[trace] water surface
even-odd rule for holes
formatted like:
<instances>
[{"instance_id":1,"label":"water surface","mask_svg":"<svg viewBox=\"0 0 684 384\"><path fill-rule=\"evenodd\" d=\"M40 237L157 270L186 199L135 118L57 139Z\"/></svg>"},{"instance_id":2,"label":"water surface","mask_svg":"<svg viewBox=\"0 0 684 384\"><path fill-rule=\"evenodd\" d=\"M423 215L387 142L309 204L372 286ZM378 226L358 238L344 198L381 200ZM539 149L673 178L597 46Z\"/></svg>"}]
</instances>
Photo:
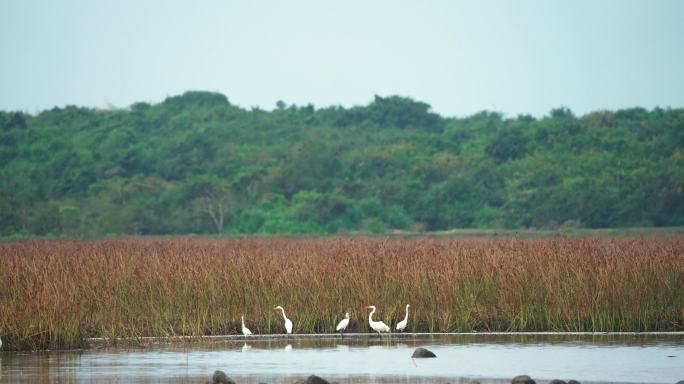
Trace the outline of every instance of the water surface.
<instances>
[{"instance_id":1,"label":"water surface","mask_svg":"<svg viewBox=\"0 0 684 384\"><path fill-rule=\"evenodd\" d=\"M473 379L486 383L508 383L513 376L526 373L541 383L554 379L575 379L585 383L674 383L684 379L684 335L432 335L377 337L302 336L290 338L235 338L205 342L154 343L144 348L96 348L83 351L5 354L0 355L0 382L77 382L98 383L121 382L205 382L216 368L223 370L240 383L289 383L312 374L343 383L351 382L458 383ZM437 359L412 359L411 354L417 346L427 347L438 355Z\"/></svg>"}]
</instances>

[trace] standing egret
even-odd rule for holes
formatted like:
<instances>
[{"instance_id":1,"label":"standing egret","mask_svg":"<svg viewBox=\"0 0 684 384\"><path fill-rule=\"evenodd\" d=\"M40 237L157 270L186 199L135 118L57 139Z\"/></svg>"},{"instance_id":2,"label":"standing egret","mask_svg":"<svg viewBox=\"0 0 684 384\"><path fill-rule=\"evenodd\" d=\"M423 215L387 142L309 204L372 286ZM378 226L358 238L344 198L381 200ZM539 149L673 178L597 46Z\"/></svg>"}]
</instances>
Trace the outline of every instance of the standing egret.
<instances>
[{"instance_id":1,"label":"standing egret","mask_svg":"<svg viewBox=\"0 0 684 384\"><path fill-rule=\"evenodd\" d=\"M248 336L253 334L252 333L245 325L244 318L244 316L245 315L241 316L242 324L242 332L244 336Z\"/></svg>"},{"instance_id":2,"label":"standing egret","mask_svg":"<svg viewBox=\"0 0 684 384\"><path fill-rule=\"evenodd\" d=\"M407 304L406 307L406 313L405 318L396 325L396 330L402 332L403 332L407 325L408 318L409 312L408 312L410 305L411 304Z\"/></svg>"},{"instance_id":3,"label":"standing egret","mask_svg":"<svg viewBox=\"0 0 684 384\"><path fill-rule=\"evenodd\" d=\"M286 317L284 310L282 306L278 306L273 309L278 310L279 308L282 312L282 315L284 319L284 324L287 334L291 334L292 332L293 325L291 320Z\"/></svg>"},{"instance_id":4,"label":"standing egret","mask_svg":"<svg viewBox=\"0 0 684 384\"><path fill-rule=\"evenodd\" d=\"M349 323L350 319L349 312L346 312L345 318L339 322L336 328L336 331L339 332L341 331L342 335L343 334Z\"/></svg>"},{"instance_id":5,"label":"standing egret","mask_svg":"<svg viewBox=\"0 0 684 384\"><path fill-rule=\"evenodd\" d=\"M381 336L381 332L390 332L390 329L384 322L380 321L373 321L371 316L375 313L376 309L377 308L373 305L372 305L367 307L367 308L372 309L372 310L369 315L368 321L370 326L374 331L378 332L378 335Z\"/></svg>"}]
</instances>

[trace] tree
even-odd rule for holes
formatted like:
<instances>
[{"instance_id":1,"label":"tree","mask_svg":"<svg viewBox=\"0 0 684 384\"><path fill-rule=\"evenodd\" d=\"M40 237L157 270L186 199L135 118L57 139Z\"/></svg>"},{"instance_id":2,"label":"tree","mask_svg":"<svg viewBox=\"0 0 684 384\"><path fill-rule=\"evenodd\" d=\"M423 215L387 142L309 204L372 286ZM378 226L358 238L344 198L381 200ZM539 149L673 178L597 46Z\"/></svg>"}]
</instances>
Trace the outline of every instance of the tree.
<instances>
[{"instance_id":1,"label":"tree","mask_svg":"<svg viewBox=\"0 0 684 384\"><path fill-rule=\"evenodd\" d=\"M71 106L43 111L35 115L0 111L0 234L88 236L111 234L253 233L330 233L416 227L439 230L455 227L553 227L573 223L587 226L684 225L684 109L637 109L596 112L577 117L568 108L556 108L540 120L522 115L510 119L490 110L462 118L441 117L426 103L399 96L377 96L367 106L318 108L279 103L273 111L231 105L225 95L207 92L189 92L158 103L137 103L126 109L100 110Z\"/></svg>"},{"instance_id":2,"label":"tree","mask_svg":"<svg viewBox=\"0 0 684 384\"><path fill-rule=\"evenodd\" d=\"M211 176L201 176L199 177L194 177L188 180L189 193L194 196L192 204L197 211L207 215L211 220L217 233L220 234L224 232L225 221L230 209L234 206L236 200L229 183L227 181Z\"/></svg>"},{"instance_id":3,"label":"tree","mask_svg":"<svg viewBox=\"0 0 684 384\"><path fill-rule=\"evenodd\" d=\"M333 149L329 144L319 140L312 140L296 144L291 147L287 156L275 170L273 176L274 186L288 198L301 190L316 190L320 192L328 191L333 185L334 177L341 165Z\"/></svg>"},{"instance_id":4,"label":"tree","mask_svg":"<svg viewBox=\"0 0 684 384\"><path fill-rule=\"evenodd\" d=\"M59 215L60 225L62 232L73 235L75 233L80 229L81 221L81 211L79 207L74 205L67 204L59 207Z\"/></svg>"},{"instance_id":5,"label":"tree","mask_svg":"<svg viewBox=\"0 0 684 384\"><path fill-rule=\"evenodd\" d=\"M196 199L196 205L200 211L209 215L215 225L217 233L221 234L224 230L224 221L227 209L231 201L232 196L229 189L216 187L209 190L205 191L205 195Z\"/></svg>"},{"instance_id":6,"label":"tree","mask_svg":"<svg viewBox=\"0 0 684 384\"><path fill-rule=\"evenodd\" d=\"M367 108L367 114L372 121L382 126L402 128L414 128L432 132L440 132L443 128L442 118L438 115L429 111L431 108L429 104L398 96L382 97L375 95L374 101Z\"/></svg>"},{"instance_id":7,"label":"tree","mask_svg":"<svg viewBox=\"0 0 684 384\"><path fill-rule=\"evenodd\" d=\"M526 152L527 139L523 135L521 129L511 129L505 128L496 134L486 149L486 153L495 159L496 162L499 163L510 160L514 160L523 157Z\"/></svg>"}]
</instances>

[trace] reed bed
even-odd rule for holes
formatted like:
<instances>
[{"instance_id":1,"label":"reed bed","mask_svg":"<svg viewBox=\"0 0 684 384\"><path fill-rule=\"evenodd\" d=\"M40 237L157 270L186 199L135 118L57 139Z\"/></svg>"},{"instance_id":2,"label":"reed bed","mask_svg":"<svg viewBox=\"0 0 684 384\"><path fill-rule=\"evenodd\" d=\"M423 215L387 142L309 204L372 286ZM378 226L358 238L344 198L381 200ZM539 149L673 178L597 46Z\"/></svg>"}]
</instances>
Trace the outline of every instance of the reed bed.
<instances>
[{"instance_id":1,"label":"reed bed","mask_svg":"<svg viewBox=\"0 0 684 384\"><path fill-rule=\"evenodd\" d=\"M156 239L112 239L92 241L38 240L0 243L0 335L4 340L3 349L47 349L83 347L85 337L103 337L114 341L120 337L238 334L242 313L254 333L283 333L282 318L272 307L282 305L294 323L294 333L332 332L346 310L351 312L350 332L368 332L366 305L378 305L376 316L392 326L404 317L404 304L412 304L408 332L515 331L684 331L684 237L679 234L624 238L557 238L529 239L501 238L407 239L349 238L281 238L211 239L184 238Z\"/></svg>"}]
</instances>

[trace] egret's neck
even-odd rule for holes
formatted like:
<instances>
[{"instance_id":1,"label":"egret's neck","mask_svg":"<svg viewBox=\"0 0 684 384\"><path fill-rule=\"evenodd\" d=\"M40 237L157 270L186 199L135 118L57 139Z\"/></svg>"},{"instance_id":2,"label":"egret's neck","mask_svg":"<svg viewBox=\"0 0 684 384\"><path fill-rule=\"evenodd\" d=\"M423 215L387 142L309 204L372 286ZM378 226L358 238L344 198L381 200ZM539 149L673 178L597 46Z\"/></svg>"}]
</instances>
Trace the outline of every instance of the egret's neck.
<instances>
[{"instance_id":1,"label":"egret's neck","mask_svg":"<svg viewBox=\"0 0 684 384\"><path fill-rule=\"evenodd\" d=\"M283 318L286 319L288 318L286 316L283 308L278 308L281 310Z\"/></svg>"},{"instance_id":2,"label":"egret's neck","mask_svg":"<svg viewBox=\"0 0 684 384\"><path fill-rule=\"evenodd\" d=\"M373 308L372 309L369 315L369 322L373 322L372 317L372 316L376 310L377 309Z\"/></svg>"},{"instance_id":3,"label":"egret's neck","mask_svg":"<svg viewBox=\"0 0 684 384\"><path fill-rule=\"evenodd\" d=\"M406 312L405 316L404 321L407 321L409 313L409 308L407 305L406 310Z\"/></svg>"}]
</instances>

